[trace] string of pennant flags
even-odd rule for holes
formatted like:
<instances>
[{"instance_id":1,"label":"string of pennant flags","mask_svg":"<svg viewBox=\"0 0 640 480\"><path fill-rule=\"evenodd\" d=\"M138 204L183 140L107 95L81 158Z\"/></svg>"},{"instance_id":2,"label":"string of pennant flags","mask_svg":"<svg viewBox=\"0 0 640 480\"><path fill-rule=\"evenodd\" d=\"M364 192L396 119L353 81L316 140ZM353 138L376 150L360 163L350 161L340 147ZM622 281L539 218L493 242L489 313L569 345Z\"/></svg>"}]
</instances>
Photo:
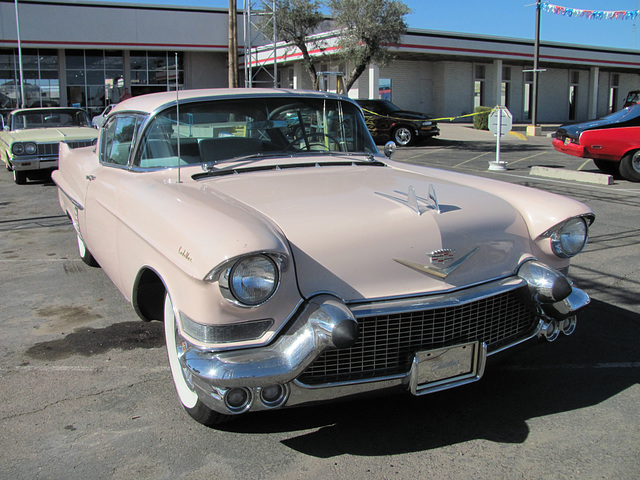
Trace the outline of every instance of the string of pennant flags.
<instances>
[{"instance_id":1,"label":"string of pennant flags","mask_svg":"<svg viewBox=\"0 0 640 480\"><path fill-rule=\"evenodd\" d=\"M566 7L552 4L547 2L543 2L541 8L543 12L551 13L568 17L577 18L583 18L595 20L600 20L604 19L613 20L635 20L640 13L640 10L612 11L604 11L586 10Z\"/></svg>"}]
</instances>

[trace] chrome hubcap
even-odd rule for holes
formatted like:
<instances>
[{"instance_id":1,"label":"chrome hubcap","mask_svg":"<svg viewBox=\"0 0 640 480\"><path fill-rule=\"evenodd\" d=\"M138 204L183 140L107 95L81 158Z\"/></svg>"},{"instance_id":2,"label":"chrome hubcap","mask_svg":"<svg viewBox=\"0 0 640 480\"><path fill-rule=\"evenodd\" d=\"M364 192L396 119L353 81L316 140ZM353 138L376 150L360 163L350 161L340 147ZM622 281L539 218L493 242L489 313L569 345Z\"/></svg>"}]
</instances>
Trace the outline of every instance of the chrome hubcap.
<instances>
[{"instance_id":1,"label":"chrome hubcap","mask_svg":"<svg viewBox=\"0 0 640 480\"><path fill-rule=\"evenodd\" d=\"M404 145L408 144L411 138L411 133L406 128L402 128L397 130L395 134L395 138L396 142L402 145Z\"/></svg>"},{"instance_id":2,"label":"chrome hubcap","mask_svg":"<svg viewBox=\"0 0 640 480\"><path fill-rule=\"evenodd\" d=\"M631 163L632 168L635 172L640 173L640 152L636 152L633 156Z\"/></svg>"}]
</instances>

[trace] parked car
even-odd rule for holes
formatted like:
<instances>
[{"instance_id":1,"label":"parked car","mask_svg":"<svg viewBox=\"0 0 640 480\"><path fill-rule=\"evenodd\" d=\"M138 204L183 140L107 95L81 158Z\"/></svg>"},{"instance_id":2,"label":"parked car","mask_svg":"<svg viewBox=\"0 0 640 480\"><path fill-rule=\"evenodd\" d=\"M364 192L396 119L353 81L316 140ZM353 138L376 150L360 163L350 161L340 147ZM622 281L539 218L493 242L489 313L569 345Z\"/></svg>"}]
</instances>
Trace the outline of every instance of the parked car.
<instances>
[{"instance_id":1,"label":"parked car","mask_svg":"<svg viewBox=\"0 0 640 480\"><path fill-rule=\"evenodd\" d=\"M91 120L91 124L96 128L100 128L104 123L109 113L113 108L115 104L111 104L107 106L106 106L104 110L98 115L94 116Z\"/></svg>"},{"instance_id":2,"label":"parked car","mask_svg":"<svg viewBox=\"0 0 640 480\"><path fill-rule=\"evenodd\" d=\"M0 156L5 163L8 170L13 171L15 184L24 184L30 175L40 170L57 168L58 163L58 151L60 142L64 142L71 148L76 148L93 144L97 137L97 131L90 127L88 118L84 110L76 108L51 107L47 108L33 108L13 110L0 121Z\"/></svg>"},{"instance_id":3,"label":"parked car","mask_svg":"<svg viewBox=\"0 0 640 480\"><path fill-rule=\"evenodd\" d=\"M367 125L373 137L377 139L390 139L398 145L405 146L415 143L421 140L435 137L440 133L437 123L428 115L421 113L402 110L388 100L357 100L358 104L362 107Z\"/></svg>"},{"instance_id":4,"label":"parked car","mask_svg":"<svg viewBox=\"0 0 640 480\"><path fill-rule=\"evenodd\" d=\"M623 106L625 108L640 103L640 90L632 90L634 91L629 91L626 98L625 97L625 102Z\"/></svg>"},{"instance_id":5,"label":"parked car","mask_svg":"<svg viewBox=\"0 0 640 480\"><path fill-rule=\"evenodd\" d=\"M640 182L640 105L634 105L596 120L580 123L563 125L557 129L553 143L554 148L560 152L578 157L591 158L599 169L605 173L612 174L619 174L629 181Z\"/></svg>"},{"instance_id":6,"label":"parked car","mask_svg":"<svg viewBox=\"0 0 640 480\"><path fill-rule=\"evenodd\" d=\"M271 89L212 89L155 94L134 97L115 106L100 131L97 148L61 149L59 170L53 173L61 207L73 222L81 258L88 264L101 266L143 320L163 320L171 374L182 405L195 420L210 426L236 415L394 390L420 395L474 382L482 376L487 357L529 340L572 334L576 326L576 312L589 303L589 296L568 280L569 259L583 250L594 215L583 203L549 193L488 179L396 162L380 154L366 127L360 108L349 98L329 93Z\"/></svg>"}]
</instances>

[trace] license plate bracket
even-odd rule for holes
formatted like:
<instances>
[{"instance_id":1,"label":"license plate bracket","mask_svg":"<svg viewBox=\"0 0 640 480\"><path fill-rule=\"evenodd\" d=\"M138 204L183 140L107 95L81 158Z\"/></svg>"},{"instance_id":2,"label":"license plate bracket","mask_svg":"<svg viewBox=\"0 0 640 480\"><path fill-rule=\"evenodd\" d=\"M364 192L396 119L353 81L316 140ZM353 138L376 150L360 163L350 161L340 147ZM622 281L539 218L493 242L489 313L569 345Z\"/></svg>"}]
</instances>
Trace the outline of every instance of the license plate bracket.
<instances>
[{"instance_id":1,"label":"license plate bracket","mask_svg":"<svg viewBox=\"0 0 640 480\"><path fill-rule=\"evenodd\" d=\"M416 352L409 375L409 388L412 394L420 395L450 388L479 380L484 372L484 367L486 362L487 350L486 344L477 341L436 349Z\"/></svg>"}]
</instances>

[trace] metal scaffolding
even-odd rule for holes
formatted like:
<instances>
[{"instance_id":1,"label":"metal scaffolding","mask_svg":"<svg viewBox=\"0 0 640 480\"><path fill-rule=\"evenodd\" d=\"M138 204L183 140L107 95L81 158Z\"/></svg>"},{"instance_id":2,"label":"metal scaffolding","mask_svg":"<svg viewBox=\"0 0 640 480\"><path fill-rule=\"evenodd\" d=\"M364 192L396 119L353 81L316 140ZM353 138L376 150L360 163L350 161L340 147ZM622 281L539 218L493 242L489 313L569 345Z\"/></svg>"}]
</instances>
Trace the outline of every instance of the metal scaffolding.
<instances>
[{"instance_id":1,"label":"metal scaffolding","mask_svg":"<svg viewBox=\"0 0 640 480\"><path fill-rule=\"evenodd\" d=\"M278 88L276 45L276 1L269 2L265 1L257 2L250 0L244 0L244 11L243 15L244 27L244 52L245 74L245 87L250 88L256 86L270 86ZM259 3L265 8L270 2L270 7L259 11L254 7L253 3ZM273 69L266 68L272 65ZM272 35L267 34L272 31Z\"/></svg>"}]
</instances>

